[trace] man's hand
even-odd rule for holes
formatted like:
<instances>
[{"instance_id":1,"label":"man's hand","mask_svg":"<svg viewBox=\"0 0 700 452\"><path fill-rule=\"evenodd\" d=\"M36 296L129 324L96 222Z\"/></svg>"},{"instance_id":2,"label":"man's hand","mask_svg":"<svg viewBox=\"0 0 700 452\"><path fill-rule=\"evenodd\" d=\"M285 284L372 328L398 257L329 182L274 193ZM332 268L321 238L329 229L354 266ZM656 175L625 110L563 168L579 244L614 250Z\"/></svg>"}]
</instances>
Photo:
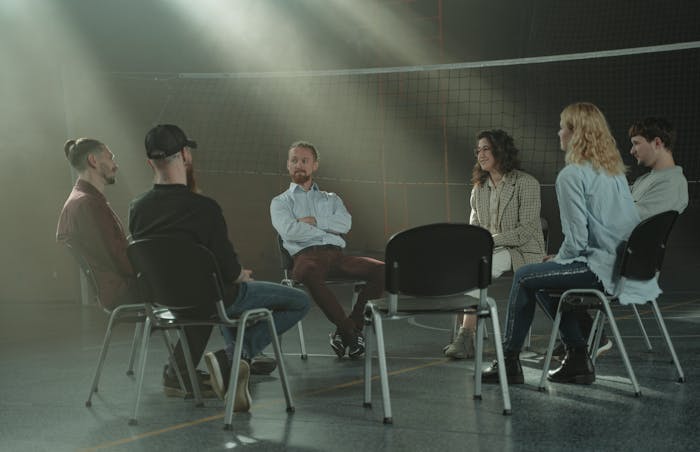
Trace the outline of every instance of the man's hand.
<instances>
[{"instance_id":1,"label":"man's hand","mask_svg":"<svg viewBox=\"0 0 700 452\"><path fill-rule=\"evenodd\" d=\"M297 221L302 222L315 226L317 225L315 217L311 216L306 217L298 218Z\"/></svg>"},{"instance_id":2,"label":"man's hand","mask_svg":"<svg viewBox=\"0 0 700 452\"><path fill-rule=\"evenodd\" d=\"M550 260L556 256L557 255L546 255L545 257L544 255L542 262L546 262Z\"/></svg>"},{"instance_id":3,"label":"man's hand","mask_svg":"<svg viewBox=\"0 0 700 452\"><path fill-rule=\"evenodd\" d=\"M241 272L235 282L239 283L243 282L254 281L252 277L252 275L253 271L249 269L242 269Z\"/></svg>"}]
</instances>

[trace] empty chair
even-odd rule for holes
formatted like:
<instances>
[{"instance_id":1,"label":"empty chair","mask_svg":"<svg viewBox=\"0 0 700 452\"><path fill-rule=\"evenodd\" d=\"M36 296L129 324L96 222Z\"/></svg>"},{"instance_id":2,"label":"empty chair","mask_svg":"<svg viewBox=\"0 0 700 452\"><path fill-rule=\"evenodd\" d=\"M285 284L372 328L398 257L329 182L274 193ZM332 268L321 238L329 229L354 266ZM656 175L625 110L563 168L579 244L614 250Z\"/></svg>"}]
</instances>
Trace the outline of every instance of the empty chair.
<instances>
[{"instance_id":1,"label":"empty chair","mask_svg":"<svg viewBox=\"0 0 700 452\"><path fill-rule=\"evenodd\" d=\"M369 301L365 309L367 326L364 381L365 385L364 406L371 407L371 377L372 349L376 339L380 379L384 409L384 423L393 423L382 322L420 314L452 314L468 312L477 314L474 393L474 399L481 399L481 382L484 326L485 319L490 317L499 367L499 374L505 414L511 414L511 408L506 376L499 324L495 301L487 295L487 289L491 282L491 262L493 250L493 240L489 231L480 227L466 224L437 223L413 228L398 233L391 237L386 246L386 298ZM465 293L473 289L479 289L479 298L474 298Z\"/></svg>"},{"instance_id":2,"label":"empty chair","mask_svg":"<svg viewBox=\"0 0 700 452\"><path fill-rule=\"evenodd\" d=\"M195 367L192 361L184 329L190 326L218 325L237 328L237 332L225 409L225 429L231 428L238 375L246 327L255 322L262 321L267 323L277 362L288 413L294 410L282 354L271 311L263 308L246 310L237 318L231 318L226 312L223 300L223 284L216 259L208 249L194 242L164 237L136 240L127 249L128 256L138 276L139 286L146 304L147 319L145 323L137 373L137 386L133 414L129 424L136 424L148 348L150 329L154 327L179 330L191 383L197 381ZM201 407L202 403L198 384L192 384L196 404ZM162 307L169 311L167 315L162 315ZM215 314L206 314L207 310Z\"/></svg>"},{"instance_id":3,"label":"empty chair","mask_svg":"<svg viewBox=\"0 0 700 452\"><path fill-rule=\"evenodd\" d=\"M658 277L663 261L668 237L678 215L677 211L668 211L653 216L639 223L635 228L622 248L622 254L619 260L619 272L620 278L613 294L609 295L600 290L592 289L570 289L561 294L545 360L543 372L538 389L544 390L544 383L551 360L554 344L563 312L581 309L596 309L600 312L596 317L589 342L590 350L597 350L601 338L604 321L608 322L633 387L635 396L639 396L641 392L610 306L611 302L618 301L618 296L626 280L648 280ZM684 375L656 300L648 300L651 306L677 370L679 383L685 381ZM636 314L636 306L631 305ZM594 360L596 355L592 354Z\"/></svg>"}]
</instances>

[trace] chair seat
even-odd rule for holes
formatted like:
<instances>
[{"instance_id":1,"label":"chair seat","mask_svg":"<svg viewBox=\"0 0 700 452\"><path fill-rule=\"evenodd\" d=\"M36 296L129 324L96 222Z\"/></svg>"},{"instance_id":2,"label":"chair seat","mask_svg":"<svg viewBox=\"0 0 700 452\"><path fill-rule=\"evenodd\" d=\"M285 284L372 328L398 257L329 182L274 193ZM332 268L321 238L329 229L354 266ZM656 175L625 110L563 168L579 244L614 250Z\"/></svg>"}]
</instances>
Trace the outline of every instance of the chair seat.
<instances>
[{"instance_id":1,"label":"chair seat","mask_svg":"<svg viewBox=\"0 0 700 452\"><path fill-rule=\"evenodd\" d=\"M471 297L463 294L440 297L422 298L418 298L402 296L399 300L397 314L414 314L418 313L433 314L475 312L479 301L477 298ZM382 298L371 301L379 312L388 313L389 309L389 302L388 298Z\"/></svg>"}]
</instances>

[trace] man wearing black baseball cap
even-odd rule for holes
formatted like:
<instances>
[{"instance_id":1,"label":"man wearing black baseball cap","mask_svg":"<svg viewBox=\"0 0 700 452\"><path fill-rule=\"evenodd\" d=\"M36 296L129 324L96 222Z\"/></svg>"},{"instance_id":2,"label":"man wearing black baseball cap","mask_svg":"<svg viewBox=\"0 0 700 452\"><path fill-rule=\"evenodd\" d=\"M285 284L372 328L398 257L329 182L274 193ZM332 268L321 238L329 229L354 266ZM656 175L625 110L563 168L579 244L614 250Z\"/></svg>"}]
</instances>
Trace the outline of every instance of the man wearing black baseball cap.
<instances>
[{"instance_id":1,"label":"man wearing black baseball cap","mask_svg":"<svg viewBox=\"0 0 700 452\"><path fill-rule=\"evenodd\" d=\"M305 292L270 282L253 281L251 277L252 271L242 267L232 244L228 237L228 232L221 208L215 200L192 191L187 187L187 168L192 162L191 150L197 146L178 126L166 124L154 127L146 134L145 145L149 164L155 172L155 183L152 189L132 201L129 210L129 230L134 240L156 236L168 236L194 241L208 248L216 258L224 281L224 301L229 315L238 316L245 310L255 308L267 308L272 310L277 331L280 335L300 321L309 309L309 299ZM248 388L249 364L271 341L266 324L261 322L248 328L238 380L237 392L234 396L234 411L248 411L251 403ZM205 360L210 372L212 387L219 397L224 398L229 380L235 335L228 330L223 330L227 348L206 355ZM211 331L211 327L196 327L186 332L194 364L200 361ZM215 314L214 305L200 306L205 314ZM186 375L184 362L176 364Z\"/></svg>"}]
</instances>

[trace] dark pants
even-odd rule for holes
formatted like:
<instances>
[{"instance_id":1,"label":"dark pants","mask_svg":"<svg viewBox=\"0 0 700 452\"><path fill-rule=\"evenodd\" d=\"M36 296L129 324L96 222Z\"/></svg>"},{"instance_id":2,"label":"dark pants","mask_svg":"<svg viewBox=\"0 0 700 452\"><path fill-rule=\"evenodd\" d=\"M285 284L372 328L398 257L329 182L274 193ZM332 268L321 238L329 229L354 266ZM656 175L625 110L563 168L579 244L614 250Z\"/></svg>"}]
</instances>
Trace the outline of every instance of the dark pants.
<instances>
[{"instance_id":1,"label":"dark pants","mask_svg":"<svg viewBox=\"0 0 700 452\"><path fill-rule=\"evenodd\" d=\"M316 304L320 307L325 315L336 327L338 332L345 337L350 337L354 335L354 331L362 330L364 323L364 308L368 300L381 297L384 290L384 263L373 258L344 255L340 248L323 248L305 249L295 255L294 260L293 278L302 283L307 288ZM346 316L344 309L326 283L328 278L344 278L362 280L366 281L366 286L358 295L358 299L349 316Z\"/></svg>"},{"instance_id":2,"label":"dark pants","mask_svg":"<svg viewBox=\"0 0 700 452\"><path fill-rule=\"evenodd\" d=\"M520 351L527 335L534 316L535 305L539 304L547 315L552 319L556 314L558 298L554 298L548 295L546 289L552 289L562 291L573 288L591 288L600 289L600 284L595 274L582 262L575 262L563 265L550 261L542 263L532 264L521 267L515 272L509 298L506 316L504 336L504 350L512 353ZM574 313L569 312L562 315L560 330L563 342L569 347L585 347L585 341Z\"/></svg>"}]
</instances>

